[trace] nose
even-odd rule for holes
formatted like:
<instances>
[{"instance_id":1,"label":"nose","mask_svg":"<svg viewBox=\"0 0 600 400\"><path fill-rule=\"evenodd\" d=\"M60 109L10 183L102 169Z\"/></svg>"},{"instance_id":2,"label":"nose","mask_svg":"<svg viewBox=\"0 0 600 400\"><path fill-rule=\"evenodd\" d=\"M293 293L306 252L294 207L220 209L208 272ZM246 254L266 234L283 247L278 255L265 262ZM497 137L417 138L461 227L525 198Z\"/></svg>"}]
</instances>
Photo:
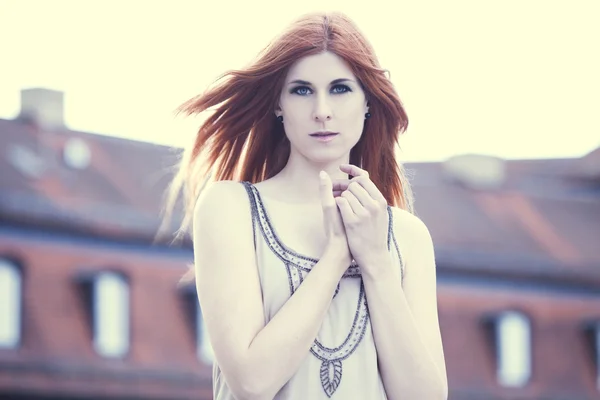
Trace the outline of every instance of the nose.
<instances>
[{"instance_id":1,"label":"nose","mask_svg":"<svg viewBox=\"0 0 600 400\"><path fill-rule=\"evenodd\" d=\"M315 106L313 117L316 121L321 122L327 121L331 120L332 116L332 110L329 104L327 99L322 96L318 96Z\"/></svg>"}]
</instances>

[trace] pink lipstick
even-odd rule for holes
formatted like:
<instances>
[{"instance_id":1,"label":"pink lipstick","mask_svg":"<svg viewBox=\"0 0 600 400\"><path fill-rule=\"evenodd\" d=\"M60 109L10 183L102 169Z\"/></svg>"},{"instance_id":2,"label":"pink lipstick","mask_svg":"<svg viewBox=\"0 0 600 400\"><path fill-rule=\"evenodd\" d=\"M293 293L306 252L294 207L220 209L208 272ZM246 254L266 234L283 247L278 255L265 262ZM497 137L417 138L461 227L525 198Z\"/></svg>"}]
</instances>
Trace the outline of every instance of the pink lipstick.
<instances>
[{"instance_id":1,"label":"pink lipstick","mask_svg":"<svg viewBox=\"0 0 600 400\"><path fill-rule=\"evenodd\" d=\"M310 136L321 142L328 142L334 139L338 134L339 133L328 131L319 131L321 132L317 132L310 134Z\"/></svg>"}]
</instances>

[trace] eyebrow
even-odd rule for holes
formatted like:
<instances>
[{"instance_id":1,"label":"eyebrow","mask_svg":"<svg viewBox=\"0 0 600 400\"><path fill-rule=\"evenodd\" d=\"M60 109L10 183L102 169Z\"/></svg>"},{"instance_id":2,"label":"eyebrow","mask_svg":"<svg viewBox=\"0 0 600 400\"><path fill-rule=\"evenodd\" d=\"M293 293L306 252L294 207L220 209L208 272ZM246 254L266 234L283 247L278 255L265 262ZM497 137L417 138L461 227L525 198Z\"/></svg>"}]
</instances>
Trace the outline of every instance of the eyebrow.
<instances>
[{"instance_id":1,"label":"eyebrow","mask_svg":"<svg viewBox=\"0 0 600 400\"><path fill-rule=\"evenodd\" d=\"M341 79L336 79L332 81L331 81L330 85L333 85L346 82L355 82L354 80L346 78L339 78ZM310 82L302 80L293 80L295 81L291 81L288 85L295 84L299 84L303 85L312 86L312 84Z\"/></svg>"}]
</instances>

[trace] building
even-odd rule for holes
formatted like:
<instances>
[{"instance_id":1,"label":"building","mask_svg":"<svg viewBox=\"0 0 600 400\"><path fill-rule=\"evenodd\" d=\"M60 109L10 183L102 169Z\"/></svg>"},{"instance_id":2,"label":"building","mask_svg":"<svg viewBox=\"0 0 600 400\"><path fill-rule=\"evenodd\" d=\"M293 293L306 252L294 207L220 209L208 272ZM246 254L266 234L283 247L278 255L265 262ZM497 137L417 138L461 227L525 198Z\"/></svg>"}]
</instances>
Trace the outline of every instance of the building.
<instances>
[{"instance_id":1,"label":"building","mask_svg":"<svg viewBox=\"0 0 600 400\"><path fill-rule=\"evenodd\" d=\"M62 93L41 89L29 89L22 92L22 113L17 119L0 121L0 399L211 399L211 353L203 329L193 287L179 287L177 283L192 259L191 243L171 247L154 241L162 197L178 154L166 147L70 130L63 123ZM474 155L460 156L442 163L419 163L407 165L416 195L416 212L430 228L436 249L440 319L452 399L599 399L600 393L600 149L580 159L506 161Z\"/></svg>"},{"instance_id":2,"label":"building","mask_svg":"<svg viewBox=\"0 0 600 400\"><path fill-rule=\"evenodd\" d=\"M504 161L476 156L465 156L443 163L422 164L415 167L414 189L417 200L417 212L429 227L435 244L438 274L439 310L452 399L591 399L600 398L600 185L600 148L581 159L521 161Z\"/></svg>"},{"instance_id":3,"label":"building","mask_svg":"<svg viewBox=\"0 0 600 400\"><path fill-rule=\"evenodd\" d=\"M23 91L23 113L14 121L0 121L0 272L0 398L29 398L211 399L211 370L203 347L201 325L196 325L197 315L194 294L176 287L192 258L190 246L177 248L152 243L157 229L161 198L159 190L163 190L168 180L169 165L177 156L163 147L68 130L62 122L62 94L44 90Z\"/></svg>"}]
</instances>

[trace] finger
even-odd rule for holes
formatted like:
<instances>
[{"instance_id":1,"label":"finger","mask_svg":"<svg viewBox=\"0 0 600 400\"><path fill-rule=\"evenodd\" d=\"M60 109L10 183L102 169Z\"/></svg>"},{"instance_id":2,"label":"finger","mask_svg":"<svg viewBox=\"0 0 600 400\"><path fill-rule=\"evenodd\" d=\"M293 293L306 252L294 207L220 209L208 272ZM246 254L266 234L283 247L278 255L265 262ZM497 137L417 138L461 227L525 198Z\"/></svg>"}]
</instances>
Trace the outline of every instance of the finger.
<instances>
[{"instance_id":1,"label":"finger","mask_svg":"<svg viewBox=\"0 0 600 400\"><path fill-rule=\"evenodd\" d=\"M350 180L348 179L334 179L332 182L333 190L337 190L342 191L347 190Z\"/></svg>"},{"instance_id":2,"label":"finger","mask_svg":"<svg viewBox=\"0 0 600 400\"><path fill-rule=\"evenodd\" d=\"M335 201L342 217L343 222L345 227L347 227L355 222L357 218L348 202L347 198L341 197L336 197Z\"/></svg>"},{"instance_id":3,"label":"finger","mask_svg":"<svg viewBox=\"0 0 600 400\"><path fill-rule=\"evenodd\" d=\"M339 169L345 173L346 173L355 177L358 176L367 176L368 178L369 174L367 170L362 169L355 165L351 164L341 164Z\"/></svg>"},{"instance_id":4,"label":"finger","mask_svg":"<svg viewBox=\"0 0 600 400\"><path fill-rule=\"evenodd\" d=\"M335 234L339 235L343 233L343 223L340 222L336 223L339 219L336 203L332 190L332 184L331 179L327 173L321 170L320 175L320 193L325 229L329 232L331 231Z\"/></svg>"},{"instance_id":5,"label":"finger","mask_svg":"<svg viewBox=\"0 0 600 400\"><path fill-rule=\"evenodd\" d=\"M351 208L353 213L357 216L364 216L367 212L365 208L351 191L344 191L341 196L342 198L346 199L349 204Z\"/></svg>"},{"instance_id":6,"label":"finger","mask_svg":"<svg viewBox=\"0 0 600 400\"><path fill-rule=\"evenodd\" d=\"M360 203L363 207L369 209L377 205L374 199L360 183L356 181L350 183L348 187L348 191L352 193Z\"/></svg>"},{"instance_id":7,"label":"finger","mask_svg":"<svg viewBox=\"0 0 600 400\"><path fill-rule=\"evenodd\" d=\"M335 203L333 199L332 190L333 192L331 179L325 171L321 171L319 175L320 179L319 186L321 203L323 207L334 208Z\"/></svg>"},{"instance_id":8,"label":"finger","mask_svg":"<svg viewBox=\"0 0 600 400\"><path fill-rule=\"evenodd\" d=\"M358 181L366 189L369 194L374 200L387 202L384 197L374 183L370 180L368 171L362 169L355 165L351 164L340 164L340 170L354 177L350 181Z\"/></svg>"},{"instance_id":9,"label":"finger","mask_svg":"<svg viewBox=\"0 0 600 400\"><path fill-rule=\"evenodd\" d=\"M366 191L373 200L387 204L387 201L383 195L371 179L369 179L368 175L362 175L352 178L348 186L349 186L354 182L359 183Z\"/></svg>"}]
</instances>

